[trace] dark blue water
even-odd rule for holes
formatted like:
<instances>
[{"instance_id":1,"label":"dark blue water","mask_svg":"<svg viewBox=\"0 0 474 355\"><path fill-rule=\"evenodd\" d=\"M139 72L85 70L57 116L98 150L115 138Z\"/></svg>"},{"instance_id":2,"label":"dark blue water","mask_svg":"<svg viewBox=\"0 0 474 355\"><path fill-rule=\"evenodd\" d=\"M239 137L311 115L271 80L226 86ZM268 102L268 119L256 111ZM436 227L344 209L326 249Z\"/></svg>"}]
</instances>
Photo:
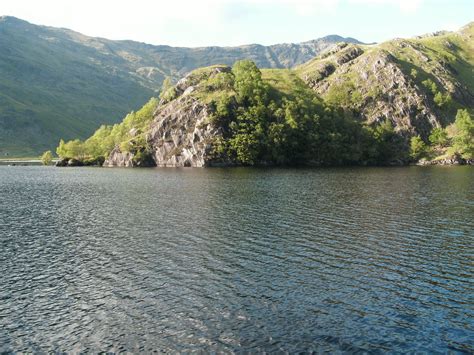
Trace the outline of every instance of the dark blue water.
<instances>
[{"instance_id":1,"label":"dark blue water","mask_svg":"<svg viewBox=\"0 0 474 355\"><path fill-rule=\"evenodd\" d=\"M0 352L92 351L237 352L383 352L474 353L474 169L470 167L433 167L295 170L291 169L120 169L17 167L0 167Z\"/></svg>"}]
</instances>

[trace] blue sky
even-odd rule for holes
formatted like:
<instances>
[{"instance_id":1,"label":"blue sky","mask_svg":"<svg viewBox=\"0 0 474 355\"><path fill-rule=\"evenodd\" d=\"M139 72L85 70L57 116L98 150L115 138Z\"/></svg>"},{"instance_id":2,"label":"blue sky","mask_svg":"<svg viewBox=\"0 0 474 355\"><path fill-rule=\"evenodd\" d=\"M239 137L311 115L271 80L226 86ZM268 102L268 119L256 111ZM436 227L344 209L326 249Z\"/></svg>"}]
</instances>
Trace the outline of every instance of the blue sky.
<instances>
[{"instance_id":1,"label":"blue sky","mask_svg":"<svg viewBox=\"0 0 474 355\"><path fill-rule=\"evenodd\" d=\"M474 20L474 0L200 0L171 0L165 1L145 0L0 0L0 15L11 15L39 24L70 28L88 35L116 39L130 39L149 43L192 47L214 45L226 46L253 43L270 44L286 42L299 42L333 34L353 37L366 42L378 42L397 37L407 37L443 29L454 30Z\"/></svg>"}]
</instances>

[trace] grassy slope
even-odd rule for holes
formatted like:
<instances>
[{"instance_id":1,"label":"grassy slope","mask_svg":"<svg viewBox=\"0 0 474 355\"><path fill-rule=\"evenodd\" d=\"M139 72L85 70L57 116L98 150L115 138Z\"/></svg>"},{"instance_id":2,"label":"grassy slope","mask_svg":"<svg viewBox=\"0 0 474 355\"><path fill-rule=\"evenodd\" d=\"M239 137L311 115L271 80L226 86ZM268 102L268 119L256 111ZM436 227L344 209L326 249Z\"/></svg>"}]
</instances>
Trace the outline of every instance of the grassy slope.
<instances>
[{"instance_id":1,"label":"grassy slope","mask_svg":"<svg viewBox=\"0 0 474 355\"><path fill-rule=\"evenodd\" d=\"M15 23L0 27L0 155L6 151L11 156L35 155L43 150L54 147L60 137L71 138L79 136L84 137L90 134L96 126L103 122L114 122L126 112L139 107L154 93L120 72L114 73L104 66L95 64L87 57L87 49L80 48L66 40L52 41L47 39L48 32L30 33L33 29Z\"/></svg>"},{"instance_id":2,"label":"grassy slope","mask_svg":"<svg viewBox=\"0 0 474 355\"><path fill-rule=\"evenodd\" d=\"M307 97L318 99L317 95L310 89L298 75L296 71L289 69L261 69L262 77L263 81L269 85L271 98L278 103L284 98L291 101L297 93L305 93ZM196 88L192 95L203 102L208 103L215 101L221 96L231 97L235 95L234 91L230 90L222 91L207 90L205 85L203 85L206 81L209 74L215 67L226 67L226 65L216 65L197 69L190 73L191 81L196 84L202 84L196 86Z\"/></svg>"}]
</instances>

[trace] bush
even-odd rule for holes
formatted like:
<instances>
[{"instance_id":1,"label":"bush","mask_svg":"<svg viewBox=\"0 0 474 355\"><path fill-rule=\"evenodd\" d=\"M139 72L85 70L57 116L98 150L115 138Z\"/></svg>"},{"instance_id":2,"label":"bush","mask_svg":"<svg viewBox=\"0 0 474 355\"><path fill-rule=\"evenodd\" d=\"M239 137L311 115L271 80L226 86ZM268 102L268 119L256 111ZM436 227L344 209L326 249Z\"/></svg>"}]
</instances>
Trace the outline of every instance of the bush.
<instances>
[{"instance_id":1,"label":"bush","mask_svg":"<svg viewBox=\"0 0 474 355\"><path fill-rule=\"evenodd\" d=\"M427 79L423 81L422 80L422 85L429 90L434 95L436 95L438 91L437 85L431 79Z\"/></svg>"}]
</instances>

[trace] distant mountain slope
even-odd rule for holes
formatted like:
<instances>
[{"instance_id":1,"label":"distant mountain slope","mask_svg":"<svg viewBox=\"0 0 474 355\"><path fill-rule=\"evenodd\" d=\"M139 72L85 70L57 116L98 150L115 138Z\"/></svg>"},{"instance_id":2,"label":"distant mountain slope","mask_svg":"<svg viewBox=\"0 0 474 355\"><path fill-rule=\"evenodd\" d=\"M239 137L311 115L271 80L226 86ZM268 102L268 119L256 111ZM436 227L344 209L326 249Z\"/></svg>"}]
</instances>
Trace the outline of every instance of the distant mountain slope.
<instances>
[{"instance_id":1,"label":"distant mountain slope","mask_svg":"<svg viewBox=\"0 0 474 355\"><path fill-rule=\"evenodd\" d=\"M139 107L158 91L164 78L168 76L177 79L193 69L214 64L231 64L240 59L252 59L259 67L274 68L288 68L305 62L341 41L359 43L356 39L331 36L298 44L285 44L265 46L255 44L237 47L180 48L167 46L155 46L132 41L114 41L86 36L70 30L35 25L12 17L0 17L0 156L35 155L48 148L54 147L60 138L87 137L99 123L115 123L127 112Z\"/></svg>"}]
</instances>

